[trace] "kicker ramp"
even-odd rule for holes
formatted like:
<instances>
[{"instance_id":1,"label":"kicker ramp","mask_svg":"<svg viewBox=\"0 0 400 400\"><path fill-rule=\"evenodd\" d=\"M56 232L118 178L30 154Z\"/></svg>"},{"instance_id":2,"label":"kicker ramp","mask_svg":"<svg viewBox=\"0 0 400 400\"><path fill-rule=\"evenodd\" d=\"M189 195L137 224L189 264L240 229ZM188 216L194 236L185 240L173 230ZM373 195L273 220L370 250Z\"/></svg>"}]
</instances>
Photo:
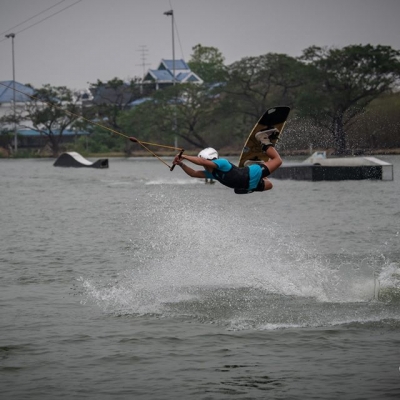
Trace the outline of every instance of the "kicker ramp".
<instances>
[{"instance_id":1,"label":"kicker ramp","mask_svg":"<svg viewBox=\"0 0 400 400\"><path fill-rule=\"evenodd\" d=\"M91 168L107 168L109 167L108 163L108 159L100 159L94 162L91 162L83 157L83 156L76 152L67 152L60 155L53 165L60 167Z\"/></svg>"}]
</instances>

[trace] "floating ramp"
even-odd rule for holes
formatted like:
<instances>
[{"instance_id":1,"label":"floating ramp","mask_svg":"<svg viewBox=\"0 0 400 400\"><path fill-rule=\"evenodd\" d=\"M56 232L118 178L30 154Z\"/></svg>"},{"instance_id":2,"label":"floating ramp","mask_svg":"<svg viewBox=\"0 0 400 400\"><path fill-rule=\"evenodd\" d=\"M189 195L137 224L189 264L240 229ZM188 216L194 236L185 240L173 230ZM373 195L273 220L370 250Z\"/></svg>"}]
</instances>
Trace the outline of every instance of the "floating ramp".
<instances>
[{"instance_id":1,"label":"floating ramp","mask_svg":"<svg viewBox=\"0 0 400 400\"><path fill-rule=\"evenodd\" d=\"M83 156L76 152L67 152L60 155L53 165L59 167L69 167L82 168L80 167L89 168L107 168L109 167L108 163L108 159L100 159L94 162L91 162L83 157Z\"/></svg>"},{"instance_id":2,"label":"floating ramp","mask_svg":"<svg viewBox=\"0 0 400 400\"><path fill-rule=\"evenodd\" d=\"M307 180L310 181L330 181L353 180L393 180L393 165L384 161L378 159L374 157L359 157L337 158L326 158L326 152L317 152L301 163L283 165L270 176L277 179Z\"/></svg>"}]
</instances>

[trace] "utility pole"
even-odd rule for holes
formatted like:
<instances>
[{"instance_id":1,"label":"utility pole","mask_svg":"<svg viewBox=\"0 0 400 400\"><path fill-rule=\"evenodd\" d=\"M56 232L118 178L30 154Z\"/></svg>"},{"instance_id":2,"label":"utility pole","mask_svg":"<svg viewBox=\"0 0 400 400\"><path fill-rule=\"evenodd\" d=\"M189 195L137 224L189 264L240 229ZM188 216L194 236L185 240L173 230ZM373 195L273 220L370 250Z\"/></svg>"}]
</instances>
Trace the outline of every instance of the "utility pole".
<instances>
[{"instance_id":1,"label":"utility pole","mask_svg":"<svg viewBox=\"0 0 400 400\"><path fill-rule=\"evenodd\" d=\"M139 50L137 50L141 52L141 57L142 63L140 64L136 64L137 66L141 65L143 69L142 81L141 82L140 89L140 93L143 94L143 82L145 75L145 67L151 64L146 63L146 53L148 53L147 47L145 45L141 45Z\"/></svg>"},{"instance_id":2,"label":"utility pole","mask_svg":"<svg viewBox=\"0 0 400 400\"><path fill-rule=\"evenodd\" d=\"M13 79L13 104L14 124L14 145L15 153L17 153L18 147L17 138L17 134L16 113L16 100L15 79L15 63L14 46L14 42L15 34L11 33L4 36L7 38L11 38L12 40L12 59Z\"/></svg>"}]
</instances>

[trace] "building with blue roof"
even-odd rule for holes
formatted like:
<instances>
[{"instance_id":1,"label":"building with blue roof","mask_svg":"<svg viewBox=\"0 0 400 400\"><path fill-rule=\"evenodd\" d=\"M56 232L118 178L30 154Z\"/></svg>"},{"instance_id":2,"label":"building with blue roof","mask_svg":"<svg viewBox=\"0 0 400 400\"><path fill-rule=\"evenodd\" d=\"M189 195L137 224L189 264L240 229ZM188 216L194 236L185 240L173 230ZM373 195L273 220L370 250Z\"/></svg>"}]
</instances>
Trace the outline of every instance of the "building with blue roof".
<instances>
[{"instance_id":1,"label":"building with blue roof","mask_svg":"<svg viewBox=\"0 0 400 400\"><path fill-rule=\"evenodd\" d=\"M13 79L8 81L0 81L0 118L11 115L13 115L14 109L14 94L15 96L15 110L17 114L23 111L26 103L31 101L31 96L35 96L35 90L29 86L27 86L15 81L15 94L14 91L14 83ZM13 129L12 125L3 123L0 129Z\"/></svg>"},{"instance_id":2,"label":"building with blue roof","mask_svg":"<svg viewBox=\"0 0 400 400\"><path fill-rule=\"evenodd\" d=\"M191 70L187 63L182 59L172 60L162 59L157 69L149 69L141 81L140 88L140 94L133 92L131 84L127 81L121 86L117 88L105 84L101 85L94 85L89 89L93 97L88 101L84 101L85 105L96 104L120 104L124 108L129 107L129 108L137 106L149 100L151 95L154 90L162 89L166 87L171 86L175 83L187 83L204 84L203 80Z\"/></svg>"},{"instance_id":3,"label":"building with blue roof","mask_svg":"<svg viewBox=\"0 0 400 400\"><path fill-rule=\"evenodd\" d=\"M183 59L171 60L162 59L157 69L149 69L145 75L142 82L145 85L151 86L158 90L172 85L175 83L189 83L202 84L203 80L198 75L194 73Z\"/></svg>"},{"instance_id":4,"label":"building with blue roof","mask_svg":"<svg viewBox=\"0 0 400 400\"><path fill-rule=\"evenodd\" d=\"M10 103L14 101L14 81L11 80L7 81L0 81L0 105L3 105L5 103ZM35 94L35 90L32 88L15 81L15 103L24 103L29 101L32 99L28 96L32 96Z\"/></svg>"},{"instance_id":5,"label":"building with blue roof","mask_svg":"<svg viewBox=\"0 0 400 400\"><path fill-rule=\"evenodd\" d=\"M162 59L158 69L166 69L172 71L174 70L174 65L175 67L175 71L182 70L187 70L191 71L187 63L182 59L168 60Z\"/></svg>"},{"instance_id":6,"label":"building with blue roof","mask_svg":"<svg viewBox=\"0 0 400 400\"><path fill-rule=\"evenodd\" d=\"M7 81L0 81L0 118L13 113L14 91L14 81L11 80ZM31 101L31 96L35 95L35 90L32 88L15 81L15 106L17 112L23 110L25 103Z\"/></svg>"},{"instance_id":7,"label":"building with blue roof","mask_svg":"<svg viewBox=\"0 0 400 400\"><path fill-rule=\"evenodd\" d=\"M45 132L41 132L32 127L32 122L28 120L22 121L18 127L17 125L18 147L21 148L40 148L45 146L48 140ZM11 81L0 81L0 118L6 116L13 114L14 90L14 81L10 80ZM15 82L15 98L16 112L20 113L24 111L26 103L32 101L31 96L35 96L36 90L28 86L24 85L18 82ZM69 143L74 141L81 136L90 136L89 132L78 130L67 129L62 132L63 139L63 143ZM5 123L1 123L0 130L13 131L14 127L13 124ZM59 131L55 130L52 134L59 135Z\"/></svg>"}]
</instances>

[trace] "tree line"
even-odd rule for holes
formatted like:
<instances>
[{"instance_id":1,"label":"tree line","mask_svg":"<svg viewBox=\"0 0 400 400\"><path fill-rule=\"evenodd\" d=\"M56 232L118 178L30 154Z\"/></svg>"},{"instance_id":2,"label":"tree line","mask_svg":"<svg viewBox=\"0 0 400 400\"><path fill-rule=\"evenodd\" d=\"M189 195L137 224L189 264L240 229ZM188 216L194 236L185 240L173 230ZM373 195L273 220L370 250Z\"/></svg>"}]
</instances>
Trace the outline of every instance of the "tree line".
<instances>
[{"instance_id":1,"label":"tree line","mask_svg":"<svg viewBox=\"0 0 400 400\"><path fill-rule=\"evenodd\" d=\"M270 53L256 57L246 57L227 66L222 54L217 48L196 45L188 63L191 69L205 81L202 85L189 83L172 85L157 91L150 85L144 85L137 77L127 83L118 78L105 82L98 81L90 86L94 97L92 102L81 102L69 88L46 85L36 91L35 97L17 117L17 123L28 119L34 128L48 138L48 143L54 156L64 149L62 131L69 128L91 132L89 140L83 139L74 144L74 149L83 153L95 153L116 151L130 154L136 146L107 128L135 137L142 141L171 145L178 143L180 147L196 150L211 146L226 152L239 152L252 127L265 110L276 105L286 105L293 108L280 147L282 151L310 148L331 148L337 154L381 148L400 148L400 118L399 114L400 52L388 46L352 45L340 49L312 46L304 50L300 57L293 57L283 54ZM13 122L13 115L2 119L3 124ZM96 120L97 126L87 122ZM136 100L135 106L130 105Z\"/></svg>"}]
</instances>

